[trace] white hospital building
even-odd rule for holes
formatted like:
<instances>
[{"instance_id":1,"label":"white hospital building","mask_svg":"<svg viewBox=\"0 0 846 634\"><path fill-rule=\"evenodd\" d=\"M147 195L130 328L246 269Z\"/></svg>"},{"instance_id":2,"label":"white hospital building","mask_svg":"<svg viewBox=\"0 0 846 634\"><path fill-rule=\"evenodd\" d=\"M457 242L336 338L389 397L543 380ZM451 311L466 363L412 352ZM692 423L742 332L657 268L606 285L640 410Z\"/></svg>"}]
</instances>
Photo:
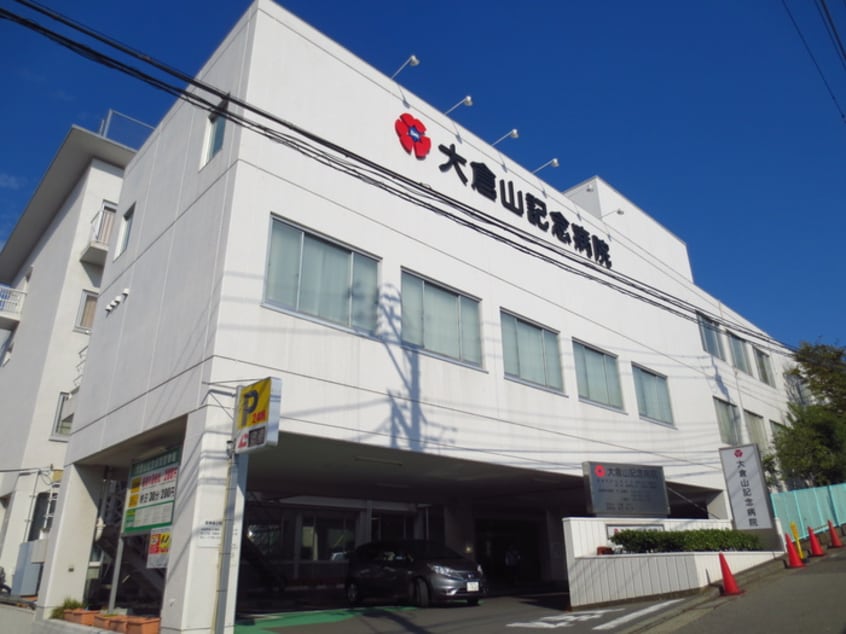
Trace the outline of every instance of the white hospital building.
<instances>
[{"instance_id":1,"label":"white hospital building","mask_svg":"<svg viewBox=\"0 0 846 634\"><path fill-rule=\"evenodd\" d=\"M379 538L429 537L477 558L496 583L508 545L520 546L525 582L566 582L563 518L589 515L582 463L603 462L663 467L671 518L732 518L718 451L723 446L755 443L765 452L786 411L788 352L750 322L695 285L685 244L598 176L560 192L522 166L270 0L256 0L201 70L189 92L207 105L178 100L136 153L90 132L72 129L0 256L0 325L6 334L0 378L4 425L0 560L9 575L38 574L37 620L68 597L142 605L161 616L162 632L204 632L221 616L213 597L224 596L227 627L236 609L290 588L343 583L348 548ZM235 489L232 558L221 557L236 389L268 376L281 381L279 444L241 456L231 476ZM90 255L92 221L107 213L112 222L109 242ZM152 568L150 536L166 530L170 549Z\"/></svg>"}]
</instances>

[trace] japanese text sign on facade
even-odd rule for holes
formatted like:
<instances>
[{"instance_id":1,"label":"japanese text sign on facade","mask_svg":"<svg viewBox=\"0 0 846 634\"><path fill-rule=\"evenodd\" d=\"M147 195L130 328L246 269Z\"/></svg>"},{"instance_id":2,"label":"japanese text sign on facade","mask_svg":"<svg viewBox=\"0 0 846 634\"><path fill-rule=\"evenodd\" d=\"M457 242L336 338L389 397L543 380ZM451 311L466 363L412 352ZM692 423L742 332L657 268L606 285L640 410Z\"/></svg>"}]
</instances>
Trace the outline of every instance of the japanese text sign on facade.
<instances>
[{"instance_id":1,"label":"japanese text sign on facade","mask_svg":"<svg viewBox=\"0 0 846 634\"><path fill-rule=\"evenodd\" d=\"M664 476L662 467L627 464L583 462L583 472L589 513L598 516L657 517L665 517L669 515L669 506Z\"/></svg>"},{"instance_id":2,"label":"japanese text sign on facade","mask_svg":"<svg viewBox=\"0 0 846 634\"><path fill-rule=\"evenodd\" d=\"M126 535L151 531L153 529L171 525L180 459L179 449L173 449L155 457L134 463L131 467L124 513L122 533Z\"/></svg>"},{"instance_id":3,"label":"japanese text sign on facade","mask_svg":"<svg viewBox=\"0 0 846 634\"><path fill-rule=\"evenodd\" d=\"M768 529L773 527L772 513L770 508L768 491L764 477L757 445L749 445L720 449L720 455L736 529Z\"/></svg>"},{"instance_id":4,"label":"japanese text sign on facade","mask_svg":"<svg viewBox=\"0 0 846 634\"><path fill-rule=\"evenodd\" d=\"M240 388L238 392L234 424L234 441L235 453L246 453L268 446L275 446L278 441L281 394L281 378L267 378L260 381Z\"/></svg>"},{"instance_id":5,"label":"japanese text sign on facade","mask_svg":"<svg viewBox=\"0 0 846 634\"><path fill-rule=\"evenodd\" d=\"M522 218L538 232L548 234L560 245L564 245L605 268L612 268L610 245L600 236L591 232L583 225L574 223L567 219L561 210L549 209L543 195L538 196L530 192L515 188L515 181L499 177L486 163L471 160L459 153L455 143L437 145L437 150L440 154L438 168L441 173L453 173L463 187L468 187L484 198L518 217ZM421 120L408 113L403 113L396 120L394 125L401 147L419 160L426 159L434 145L427 135L427 128Z\"/></svg>"}]
</instances>

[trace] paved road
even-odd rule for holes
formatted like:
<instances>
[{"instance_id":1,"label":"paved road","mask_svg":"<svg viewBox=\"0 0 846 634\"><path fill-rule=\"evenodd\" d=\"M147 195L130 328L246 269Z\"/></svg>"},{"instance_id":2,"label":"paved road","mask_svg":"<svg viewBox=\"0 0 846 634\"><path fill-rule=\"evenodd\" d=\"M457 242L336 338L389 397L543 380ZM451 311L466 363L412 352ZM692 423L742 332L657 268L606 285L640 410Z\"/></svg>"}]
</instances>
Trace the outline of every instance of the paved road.
<instances>
[{"instance_id":1,"label":"paved road","mask_svg":"<svg viewBox=\"0 0 846 634\"><path fill-rule=\"evenodd\" d=\"M411 607L371 605L355 609L341 609L285 613L256 619L252 625L243 622L236 626L236 634L290 634L294 632L307 634L482 634L505 632L512 634L527 634L554 629L567 629L568 634L620 631L624 627L645 617L667 609L678 601L664 601L614 606L591 610L567 611L568 599L566 593L545 593L515 597L497 597L486 599L478 606L471 607L461 604L421 609Z\"/></svg>"},{"instance_id":2,"label":"paved road","mask_svg":"<svg viewBox=\"0 0 846 634\"><path fill-rule=\"evenodd\" d=\"M718 598L703 602L690 601L671 619L662 623L654 622L628 631L655 634L678 632L686 634L710 634L714 632L753 634L761 633L818 634L843 634L846 630L846 549L828 550L825 557L811 559L805 567L800 569L782 569L773 574L756 580L745 587L741 584L744 594L732 597Z\"/></svg>"},{"instance_id":3,"label":"paved road","mask_svg":"<svg viewBox=\"0 0 846 634\"><path fill-rule=\"evenodd\" d=\"M542 593L519 596L502 596L486 599L478 606L454 605L421 609L411 607L370 604L353 610L342 608L284 613L255 618L253 622L242 621L235 629L236 634L427 634L529 634L551 630L566 630L568 634L595 634L600 632L666 634L677 632L688 634L709 634L716 632L751 634L827 634L846 634L846 549L829 551L825 557L812 559L803 569L786 569L777 561L760 570L736 576L744 595L720 598L715 590L683 598L602 607L594 610L569 610L567 593Z\"/></svg>"}]
</instances>

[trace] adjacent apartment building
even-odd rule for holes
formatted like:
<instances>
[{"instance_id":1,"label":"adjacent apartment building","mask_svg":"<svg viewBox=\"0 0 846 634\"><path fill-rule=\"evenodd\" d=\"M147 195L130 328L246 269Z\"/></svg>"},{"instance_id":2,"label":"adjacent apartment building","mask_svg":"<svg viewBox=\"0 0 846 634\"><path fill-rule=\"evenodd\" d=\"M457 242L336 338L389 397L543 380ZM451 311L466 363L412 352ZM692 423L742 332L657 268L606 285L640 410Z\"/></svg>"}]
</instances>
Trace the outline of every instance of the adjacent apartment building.
<instances>
[{"instance_id":1,"label":"adjacent apartment building","mask_svg":"<svg viewBox=\"0 0 846 634\"><path fill-rule=\"evenodd\" d=\"M68 132L0 254L0 398L4 404L2 418L4 440L0 445L0 564L6 571L14 594L35 595L46 548L45 538L52 524L82 374L125 166L135 152L101 135L75 127Z\"/></svg>"},{"instance_id":2,"label":"adjacent apartment building","mask_svg":"<svg viewBox=\"0 0 846 634\"><path fill-rule=\"evenodd\" d=\"M32 541L39 519L15 505L61 483L38 595L39 619L70 595L93 603L137 606L160 615L164 632L202 631L232 625L235 610L297 586L342 584L349 548L373 539L428 536L480 560L493 580L504 577L503 556L511 545L521 548L524 581L566 581L561 518L589 514L581 470L586 461L663 467L672 517L731 517L717 449L752 442L767 451L771 425L783 423L787 399L783 376L789 354L758 328L695 285L685 244L598 176L561 192L271 1L257 0L210 58L189 91L205 103L177 101L135 156L120 147L91 161L51 199L54 212L27 241L13 233L0 262L9 297L26 294L8 339L0 387L14 413L3 425L30 429L0 449L12 464L50 470L3 475L3 565L14 569L17 544ZM237 389L267 377L280 379L281 417L278 444L230 460ZM115 222L107 254L96 267L83 258L91 217L108 211ZM19 359L31 321L40 354ZM84 377L77 395L73 361L86 346ZM63 364L50 362L50 343L59 337ZM92 320L86 293L99 295Z\"/></svg>"}]
</instances>

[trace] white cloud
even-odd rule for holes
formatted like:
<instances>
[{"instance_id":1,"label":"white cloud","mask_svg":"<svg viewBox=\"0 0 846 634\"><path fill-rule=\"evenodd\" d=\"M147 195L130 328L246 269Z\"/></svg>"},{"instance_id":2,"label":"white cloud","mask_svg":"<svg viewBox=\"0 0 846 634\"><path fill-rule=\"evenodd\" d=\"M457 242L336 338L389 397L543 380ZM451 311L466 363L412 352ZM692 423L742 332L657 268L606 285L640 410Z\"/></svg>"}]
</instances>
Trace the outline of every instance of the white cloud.
<instances>
[{"instance_id":1,"label":"white cloud","mask_svg":"<svg viewBox=\"0 0 846 634\"><path fill-rule=\"evenodd\" d=\"M0 173L0 189L5 189L18 190L24 187L25 183L25 179L4 173Z\"/></svg>"}]
</instances>

